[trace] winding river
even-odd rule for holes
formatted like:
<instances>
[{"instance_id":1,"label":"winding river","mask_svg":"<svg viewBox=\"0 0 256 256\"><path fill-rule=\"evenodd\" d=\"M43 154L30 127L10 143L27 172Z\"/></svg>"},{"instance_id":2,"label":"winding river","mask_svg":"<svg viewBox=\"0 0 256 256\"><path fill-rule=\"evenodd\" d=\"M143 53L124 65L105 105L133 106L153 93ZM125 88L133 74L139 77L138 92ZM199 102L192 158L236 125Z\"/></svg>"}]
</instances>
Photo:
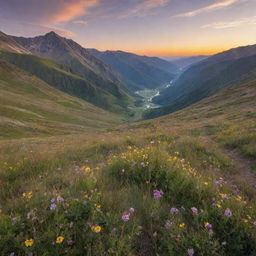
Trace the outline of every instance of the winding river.
<instances>
[{"instance_id":1,"label":"winding river","mask_svg":"<svg viewBox=\"0 0 256 256\"><path fill-rule=\"evenodd\" d=\"M166 85L160 88L154 89L148 89L137 91L135 93L143 98L143 109L148 109L157 108L161 106L156 104L155 104L152 102L153 98L159 96L161 91L172 86L173 80L171 82Z\"/></svg>"}]
</instances>

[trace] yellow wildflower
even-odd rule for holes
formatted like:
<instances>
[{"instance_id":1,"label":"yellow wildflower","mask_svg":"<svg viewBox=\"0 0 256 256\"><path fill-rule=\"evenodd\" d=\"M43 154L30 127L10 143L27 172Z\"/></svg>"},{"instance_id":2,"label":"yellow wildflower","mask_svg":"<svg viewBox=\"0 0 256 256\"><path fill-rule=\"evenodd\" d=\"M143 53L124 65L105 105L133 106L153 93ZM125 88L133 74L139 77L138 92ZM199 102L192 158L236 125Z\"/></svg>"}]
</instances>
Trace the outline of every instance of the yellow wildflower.
<instances>
[{"instance_id":1,"label":"yellow wildflower","mask_svg":"<svg viewBox=\"0 0 256 256\"><path fill-rule=\"evenodd\" d=\"M223 207L219 204L216 204L217 209L218 208L219 208Z\"/></svg>"},{"instance_id":2,"label":"yellow wildflower","mask_svg":"<svg viewBox=\"0 0 256 256\"><path fill-rule=\"evenodd\" d=\"M91 230L96 233L97 233L101 232L101 228L102 230L101 226L97 225L93 226L92 225Z\"/></svg>"},{"instance_id":3,"label":"yellow wildflower","mask_svg":"<svg viewBox=\"0 0 256 256\"><path fill-rule=\"evenodd\" d=\"M85 172L90 172L91 170L91 168L90 167L86 167L84 168Z\"/></svg>"},{"instance_id":4,"label":"yellow wildflower","mask_svg":"<svg viewBox=\"0 0 256 256\"><path fill-rule=\"evenodd\" d=\"M209 222L204 222L204 226L207 227L209 224Z\"/></svg>"},{"instance_id":5,"label":"yellow wildflower","mask_svg":"<svg viewBox=\"0 0 256 256\"><path fill-rule=\"evenodd\" d=\"M58 236L56 239L56 243L59 244L60 244L64 241L64 237L62 236Z\"/></svg>"},{"instance_id":6,"label":"yellow wildflower","mask_svg":"<svg viewBox=\"0 0 256 256\"><path fill-rule=\"evenodd\" d=\"M181 228L184 228L185 227L185 223L183 223L179 224L180 229Z\"/></svg>"},{"instance_id":7,"label":"yellow wildflower","mask_svg":"<svg viewBox=\"0 0 256 256\"><path fill-rule=\"evenodd\" d=\"M26 239L24 243L26 247L30 247L34 244L34 240L32 239L27 239L27 241Z\"/></svg>"},{"instance_id":8,"label":"yellow wildflower","mask_svg":"<svg viewBox=\"0 0 256 256\"><path fill-rule=\"evenodd\" d=\"M206 185L210 184L207 182L202 183L205 185Z\"/></svg>"},{"instance_id":9,"label":"yellow wildflower","mask_svg":"<svg viewBox=\"0 0 256 256\"><path fill-rule=\"evenodd\" d=\"M224 193L220 193L221 198L225 198L224 199L228 197L228 195Z\"/></svg>"},{"instance_id":10,"label":"yellow wildflower","mask_svg":"<svg viewBox=\"0 0 256 256\"><path fill-rule=\"evenodd\" d=\"M101 205L99 205L95 204L95 208L97 209L101 209Z\"/></svg>"},{"instance_id":11,"label":"yellow wildflower","mask_svg":"<svg viewBox=\"0 0 256 256\"><path fill-rule=\"evenodd\" d=\"M31 199L33 195L33 192L32 191L25 193L25 192L21 195L26 198Z\"/></svg>"}]
</instances>

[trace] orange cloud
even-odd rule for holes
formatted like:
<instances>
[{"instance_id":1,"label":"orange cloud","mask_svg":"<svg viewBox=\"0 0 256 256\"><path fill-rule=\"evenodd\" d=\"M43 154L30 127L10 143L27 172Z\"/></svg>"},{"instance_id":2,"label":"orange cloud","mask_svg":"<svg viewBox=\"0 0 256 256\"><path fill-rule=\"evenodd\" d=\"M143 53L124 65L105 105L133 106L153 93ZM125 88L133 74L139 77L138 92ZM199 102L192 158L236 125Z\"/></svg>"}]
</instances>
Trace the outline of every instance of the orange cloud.
<instances>
[{"instance_id":1,"label":"orange cloud","mask_svg":"<svg viewBox=\"0 0 256 256\"><path fill-rule=\"evenodd\" d=\"M69 21L75 18L86 14L88 8L95 6L99 4L99 1L97 0L85 0L81 1L72 1L63 3L63 4L60 9L60 11L51 17L51 22L56 23L64 22Z\"/></svg>"},{"instance_id":2,"label":"orange cloud","mask_svg":"<svg viewBox=\"0 0 256 256\"><path fill-rule=\"evenodd\" d=\"M0 17L11 20L16 20L22 22L29 22L39 24L56 24L73 20L89 13L89 9L100 4L102 0L7 0L0 0Z\"/></svg>"}]
</instances>

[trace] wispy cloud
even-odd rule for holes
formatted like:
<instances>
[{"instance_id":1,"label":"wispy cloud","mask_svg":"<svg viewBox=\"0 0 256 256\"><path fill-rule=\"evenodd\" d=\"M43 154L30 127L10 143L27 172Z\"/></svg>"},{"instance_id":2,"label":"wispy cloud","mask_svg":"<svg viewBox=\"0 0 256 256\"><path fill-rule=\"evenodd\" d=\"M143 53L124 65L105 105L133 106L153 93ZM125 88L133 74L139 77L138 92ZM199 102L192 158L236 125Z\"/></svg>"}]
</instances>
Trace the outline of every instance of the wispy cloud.
<instances>
[{"instance_id":1,"label":"wispy cloud","mask_svg":"<svg viewBox=\"0 0 256 256\"><path fill-rule=\"evenodd\" d=\"M131 16L142 16L146 15L148 11L153 9L165 6L168 4L169 0L143 0L143 1L134 6L134 7L118 17L121 18L125 18Z\"/></svg>"},{"instance_id":2,"label":"wispy cloud","mask_svg":"<svg viewBox=\"0 0 256 256\"><path fill-rule=\"evenodd\" d=\"M80 25L84 25L88 24L88 21L84 20L76 20L72 22L73 24Z\"/></svg>"},{"instance_id":3,"label":"wispy cloud","mask_svg":"<svg viewBox=\"0 0 256 256\"><path fill-rule=\"evenodd\" d=\"M216 22L208 24L202 26L202 28L208 28L221 29L232 28L239 27L245 25L256 25L256 16L252 16L254 17L240 19L232 21L226 21L228 22L222 21L224 22Z\"/></svg>"},{"instance_id":4,"label":"wispy cloud","mask_svg":"<svg viewBox=\"0 0 256 256\"><path fill-rule=\"evenodd\" d=\"M0 16L3 18L9 18L11 17L17 20L28 22L34 22L40 24L57 24L70 21L76 19L89 13L90 8L98 6L102 0L43 0L39 1L33 0L0 0Z\"/></svg>"},{"instance_id":5,"label":"wispy cloud","mask_svg":"<svg viewBox=\"0 0 256 256\"><path fill-rule=\"evenodd\" d=\"M224 8L234 4L242 0L216 0L216 2L212 4L205 7L201 8L191 11L183 13L178 14L173 17L192 17L198 15L202 13L209 12Z\"/></svg>"},{"instance_id":6,"label":"wispy cloud","mask_svg":"<svg viewBox=\"0 0 256 256\"><path fill-rule=\"evenodd\" d=\"M58 23L62 22L69 21L77 17L87 14L88 10L88 8L96 6L100 3L99 2L98 0L83 0L77 1L71 0L73 1L67 1L63 2L62 8L60 8L58 12L54 15L53 14L51 18L54 23Z\"/></svg>"}]
</instances>

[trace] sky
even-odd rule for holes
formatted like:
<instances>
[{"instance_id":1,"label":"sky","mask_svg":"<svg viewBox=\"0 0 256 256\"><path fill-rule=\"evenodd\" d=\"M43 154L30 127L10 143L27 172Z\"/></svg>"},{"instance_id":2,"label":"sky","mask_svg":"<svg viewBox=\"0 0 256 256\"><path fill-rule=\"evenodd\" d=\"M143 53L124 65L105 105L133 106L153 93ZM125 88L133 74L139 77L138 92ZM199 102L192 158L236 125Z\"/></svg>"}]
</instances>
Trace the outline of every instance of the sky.
<instances>
[{"instance_id":1,"label":"sky","mask_svg":"<svg viewBox=\"0 0 256 256\"><path fill-rule=\"evenodd\" d=\"M179 56L208 55L238 46L256 44L256 0L40 0L0 0L0 30L8 34L29 37L40 35L53 31L61 35L74 40L83 46L89 48L96 48L100 50L121 50L149 56Z\"/></svg>"}]
</instances>

